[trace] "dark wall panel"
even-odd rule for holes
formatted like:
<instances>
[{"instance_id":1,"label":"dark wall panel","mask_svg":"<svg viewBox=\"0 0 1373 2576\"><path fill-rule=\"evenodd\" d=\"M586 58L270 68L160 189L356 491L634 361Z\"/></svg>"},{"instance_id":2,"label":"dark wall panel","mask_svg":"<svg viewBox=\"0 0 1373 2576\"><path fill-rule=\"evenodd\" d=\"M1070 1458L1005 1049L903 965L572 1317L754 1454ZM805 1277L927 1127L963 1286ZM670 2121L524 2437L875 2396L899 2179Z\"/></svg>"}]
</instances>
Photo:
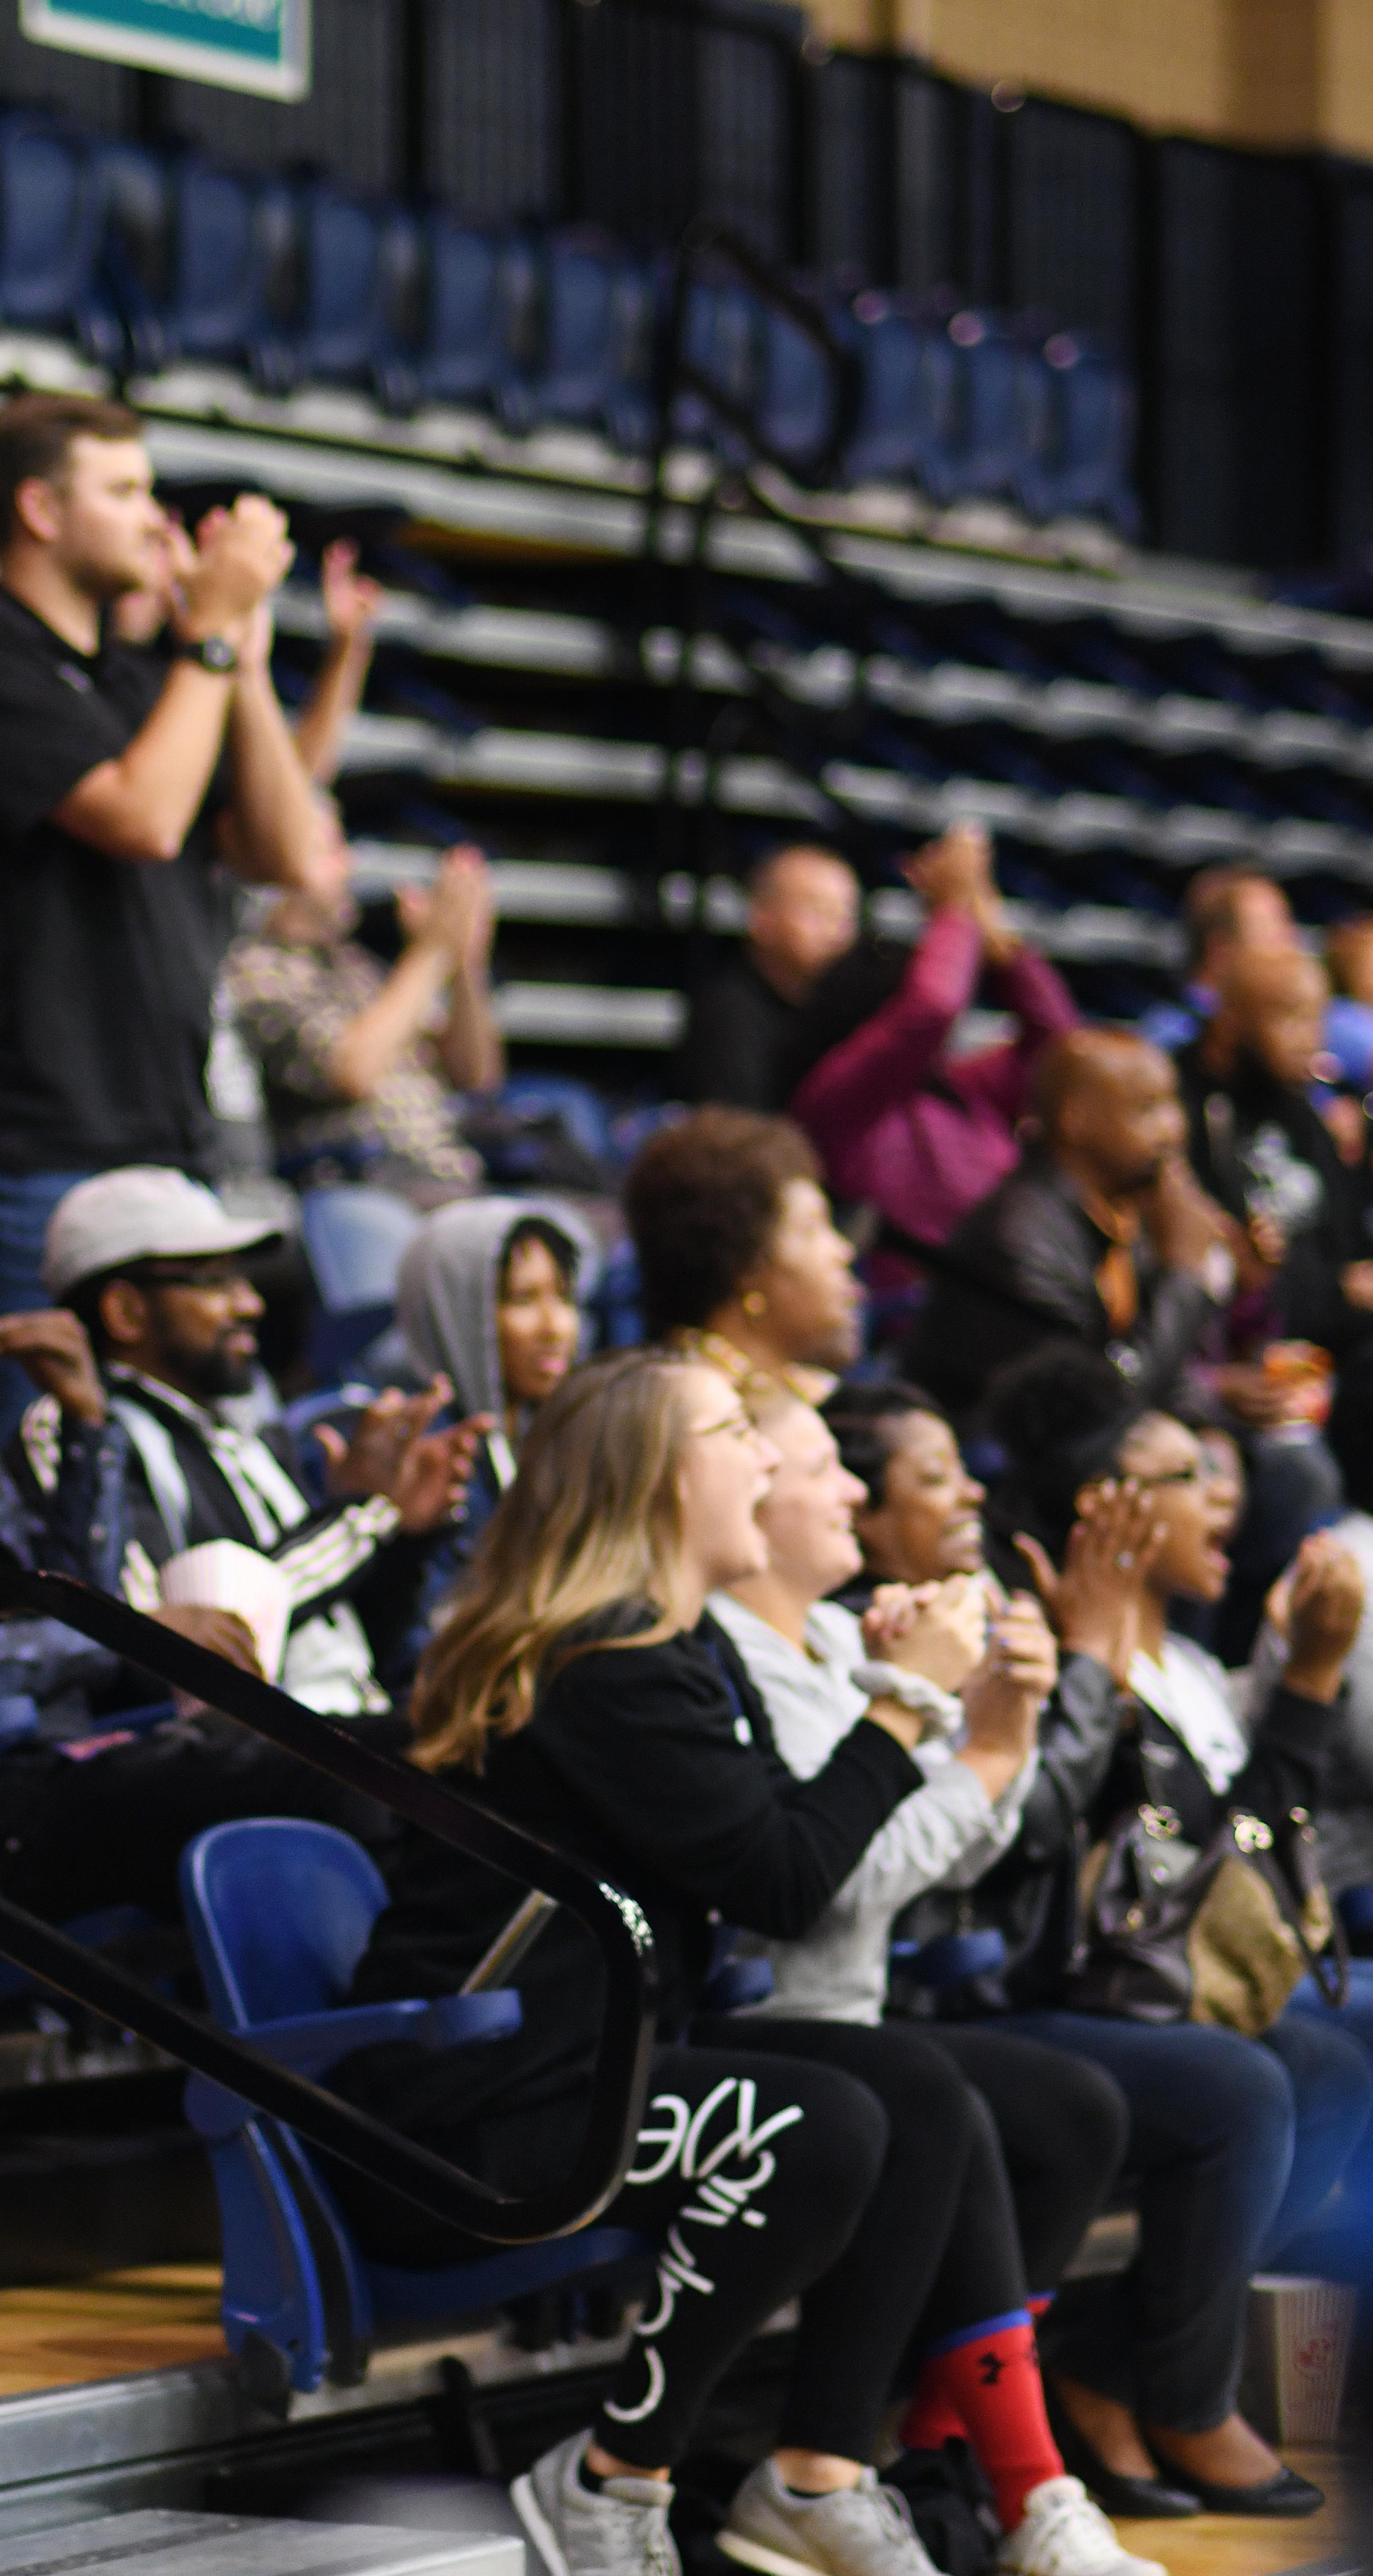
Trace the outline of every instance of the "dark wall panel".
<instances>
[{"instance_id":1,"label":"dark wall panel","mask_svg":"<svg viewBox=\"0 0 1373 2576\"><path fill-rule=\"evenodd\" d=\"M475 219L493 221L560 212L562 199L561 12L557 0L428 0L423 25L423 178L434 194Z\"/></svg>"},{"instance_id":2,"label":"dark wall panel","mask_svg":"<svg viewBox=\"0 0 1373 2576\"><path fill-rule=\"evenodd\" d=\"M1328 200L1331 283L1330 322L1332 357L1329 513L1332 552L1344 554L1373 545L1373 170L1346 166L1332 172Z\"/></svg>"},{"instance_id":3,"label":"dark wall panel","mask_svg":"<svg viewBox=\"0 0 1373 2576\"><path fill-rule=\"evenodd\" d=\"M400 0L326 0L314 10L314 75L311 95L300 103L286 104L189 82L167 81L161 120L167 132L198 142L224 159L255 167L307 165L364 188L388 189L403 180L403 105L400 93Z\"/></svg>"},{"instance_id":4,"label":"dark wall panel","mask_svg":"<svg viewBox=\"0 0 1373 2576\"><path fill-rule=\"evenodd\" d=\"M1307 563L1322 552L1324 483L1322 226L1317 175L1308 162L1166 140L1155 153L1157 266L1153 368L1157 537L1169 549L1276 567Z\"/></svg>"},{"instance_id":5,"label":"dark wall panel","mask_svg":"<svg viewBox=\"0 0 1373 2576\"><path fill-rule=\"evenodd\" d=\"M733 226L766 258L782 261L797 255L790 168L794 103L785 60L778 45L725 26L705 24L699 34L696 66L698 155L697 200L701 211Z\"/></svg>"},{"instance_id":6,"label":"dark wall panel","mask_svg":"<svg viewBox=\"0 0 1373 2576\"><path fill-rule=\"evenodd\" d=\"M1127 124L1032 99L1004 121L1008 300L1018 308L1041 307L1061 320L1102 334L1128 354L1134 347L1138 326L1141 146Z\"/></svg>"},{"instance_id":7,"label":"dark wall panel","mask_svg":"<svg viewBox=\"0 0 1373 2576\"><path fill-rule=\"evenodd\" d=\"M19 32L16 0L0 12L0 99L10 103L47 105L61 110L82 125L107 135L117 135L131 129L134 109L134 76L118 65L89 60L29 41Z\"/></svg>"}]
</instances>

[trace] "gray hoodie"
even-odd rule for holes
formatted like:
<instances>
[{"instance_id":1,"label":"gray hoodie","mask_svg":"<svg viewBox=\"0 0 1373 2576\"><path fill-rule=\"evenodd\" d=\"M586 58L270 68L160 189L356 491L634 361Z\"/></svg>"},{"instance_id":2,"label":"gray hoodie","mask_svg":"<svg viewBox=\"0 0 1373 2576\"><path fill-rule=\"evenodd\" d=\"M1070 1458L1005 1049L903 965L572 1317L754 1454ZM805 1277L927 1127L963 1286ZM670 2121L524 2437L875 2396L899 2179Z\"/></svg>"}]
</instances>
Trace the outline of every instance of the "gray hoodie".
<instances>
[{"instance_id":1,"label":"gray hoodie","mask_svg":"<svg viewBox=\"0 0 1373 2576\"><path fill-rule=\"evenodd\" d=\"M594 1287L599 1261L595 1239L581 1215L553 1197L490 1196L449 1203L424 1218L404 1253L399 1272L397 1312L410 1360L421 1378L442 1370L452 1380L458 1412L503 1414L506 1400L501 1376L496 1320L498 1275L505 1246L516 1227L533 1217L548 1223L568 1239L577 1257L573 1293L580 1306Z\"/></svg>"}]
</instances>

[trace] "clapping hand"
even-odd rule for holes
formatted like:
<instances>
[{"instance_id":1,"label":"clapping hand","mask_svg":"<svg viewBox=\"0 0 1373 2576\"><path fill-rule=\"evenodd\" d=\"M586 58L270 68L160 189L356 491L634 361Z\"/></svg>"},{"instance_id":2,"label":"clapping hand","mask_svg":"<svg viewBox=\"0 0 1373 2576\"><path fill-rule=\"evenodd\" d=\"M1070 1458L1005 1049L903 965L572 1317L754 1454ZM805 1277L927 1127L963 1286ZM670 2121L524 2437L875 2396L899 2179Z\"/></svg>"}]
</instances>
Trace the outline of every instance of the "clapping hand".
<instances>
[{"instance_id":1,"label":"clapping hand","mask_svg":"<svg viewBox=\"0 0 1373 2576\"><path fill-rule=\"evenodd\" d=\"M1343 1677L1345 1663L1360 1626L1364 1602L1362 1575L1352 1552L1326 1531L1305 1538L1292 1565L1268 1593L1267 1614L1276 1630L1289 1641L1289 1655L1285 1679L1287 1687L1299 1695L1328 1703L1336 1696Z\"/></svg>"},{"instance_id":2,"label":"clapping hand","mask_svg":"<svg viewBox=\"0 0 1373 2576\"><path fill-rule=\"evenodd\" d=\"M898 1584L880 1585L863 1620L864 1643L869 1657L917 1674L946 1691L955 1693L984 1656L987 1628L987 1600L980 1577L966 1574L914 1587Z\"/></svg>"},{"instance_id":3,"label":"clapping hand","mask_svg":"<svg viewBox=\"0 0 1373 2576\"><path fill-rule=\"evenodd\" d=\"M1086 1654L1107 1668L1123 1688L1139 1638L1139 1613L1145 1581L1165 1534L1146 1493L1128 1477L1122 1484L1108 1479L1087 1494L1066 1546L1062 1571L1056 1570L1039 1541L1024 1533L1016 1534L1015 1545L1024 1558L1063 1652Z\"/></svg>"},{"instance_id":4,"label":"clapping hand","mask_svg":"<svg viewBox=\"0 0 1373 2576\"><path fill-rule=\"evenodd\" d=\"M328 633L333 643L350 645L366 643L385 596L380 584L358 572L359 547L352 539L338 538L325 547L321 558L320 585Z\"/></svg>"},{"instance_id":5,"label":"clapping hand","mask_svg":"<svg viewBox=\"0 0 1373 2576\"><path fill-rule=\"evenodd\" d=\"M360 1416L347 1438L331 1424L316 1425L315 1436L325 1452L327 1490L336 1497L384 1494L397 1506L403 1528L412 1535L430 1531L452 1517L466 1493L478 1444L495 1425L492 1416L476 1415L444 1431L432 1432L429 1426L452 1397L451 1382L439 1374L421 1394L407 1397L398 1389L385 1389Z\"/></svg>"},{"instance_id":6,"label":"clapping hand","mask_svg":"<svg viewBox=\"0 0 1373 2576\"><path fill-rule=\"evenodd\" d=\"M961 1694L967 1720L967 1748L1013 1762L1012 1776L1023 1766L1034 1747L1038 1714L1057 1683L1058 1659L1054 1637L1038 1604L1027 1593L1013 1595L990 1627L986 1655L965 1684Z\"/></svg>"}]
</instances>

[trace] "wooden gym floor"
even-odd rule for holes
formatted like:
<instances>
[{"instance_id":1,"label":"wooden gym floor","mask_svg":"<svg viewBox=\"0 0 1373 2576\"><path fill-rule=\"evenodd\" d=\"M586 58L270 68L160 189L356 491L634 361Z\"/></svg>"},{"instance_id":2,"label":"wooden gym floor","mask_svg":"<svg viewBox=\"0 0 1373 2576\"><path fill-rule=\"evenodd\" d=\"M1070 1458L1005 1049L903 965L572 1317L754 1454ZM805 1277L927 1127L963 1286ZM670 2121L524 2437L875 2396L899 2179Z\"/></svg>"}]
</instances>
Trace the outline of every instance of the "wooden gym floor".
<instances>
[{"instance_id":1,"label":"wooden gym floor","mask_svg":"<svg viewBox=\"0 0 1373 2576\"><path fill-rule=\"evenodd\" d=\"M0 2290L0 2398L218 2358L225 2350L218 2322L219 2273L214 2266L185 2265L108 2274L80 2284ZM1186 2524L1144 2522L1118 2525L1122 2541L1138 2556L1159 2561L1171 2576L1280 2576L1318 2564L1351 2576L1373 2576L1373 2457L1365 2444L1290 2453L1291 2462L1326 2488L1329 2501L1321 2513L1299 2525L1208 2516Z\"/></svg>"}]
</instances>

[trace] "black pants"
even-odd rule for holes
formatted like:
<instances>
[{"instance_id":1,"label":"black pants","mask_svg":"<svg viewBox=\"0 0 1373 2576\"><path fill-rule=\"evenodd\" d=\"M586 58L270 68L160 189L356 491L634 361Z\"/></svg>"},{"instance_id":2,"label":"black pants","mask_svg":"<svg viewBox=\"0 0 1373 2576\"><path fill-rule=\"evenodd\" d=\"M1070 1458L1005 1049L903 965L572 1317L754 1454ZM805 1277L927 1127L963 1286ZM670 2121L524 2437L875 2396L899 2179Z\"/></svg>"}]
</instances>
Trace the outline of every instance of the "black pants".
<instances>
[{"instance_id":1,"label":"black pants","mask_svg":"<svg viewBox=\"0 0 1373 2576\"><path fill-rule=\"evenodd\" d=\"M605 2221L635 2229L658 2246L658 2281L596 2430L611 2453L645 2468L674 2463L686 2446L704 2401L731 2358L782 2302L801 2294L801 2325L779 2441L861 2461L872 2456L883 2407L914 2346L1027 2304L1014 2212L990 2113L948 2055L909 2027L720 2019L701 2030L701 2044L658 2052L635 2162ZM333 2071L332 2084L471 2169L471 2123L445 2127L442 2095L449 2080L455 2104L470 2099L471 2068L459 2051L415 2065L410 2103L401 2067L374 2050ZM415 2234L415 2212L386 2208L341 2166L332 2177L367 2253L392 2262L452 2261L472 2247ZM544 2130L559 2125L550 2103Z\"/></svg>"},{"instance_id":2,"label":"black pants","mask_svg":"<svg viewBox=\"0 0 1373 2576\"><path fill-rule=\"evenodd\" d=\"M997 2025L919 2024L920 2033L950 2057L986 2102L999 2139L1015 2211L1025 2272L1032 2297L1054 2291L1093 2218L1103 2207L1125 2159L1130 2133L1130 2108L1123 2088L1106 2070L1061 2049L1010 2034Z\"/></svg>"},{"instance_id":3,"label":"black pants","mask_svg":"<svg viewBox=\"0 0 1373 2576\"><path fill-rule=\"evenodd\" d=\"M843 2069L875 2094L887 2116L891 2136L882 2170L840 2264L805 2301L798 2350L799 2377L824 2387L830 2374L860 2384L876 2369L878 2411L895 2383L911 2373L923 2347L968 2327L1027 2307L1029 2293L1005 2163L989 2106L945 2051L911 2023L857 2024L741 2015L697 2025L712 2045L781 2052ZM876 2412L861 2419L866 2438L858 2449L794 2430L782 2438L866 2459L876 2430Z\"/></svg>"},{"instance_id":4,"label":"black pants","mask_svg":"<svg viewBox=\"0 0 1373 2576\"><path fill-rule=\"evenodd\" d=\"M94 1748L77 1760L51 1747L21 1748L0 1757L0 1893L52 1923L119 1904L134 1904L171 1919L178 1919L177 1866L184 1844L214 1824L249 1816L284 1815L317 1818L374 1842L386 1821L382 1811L222 1717L170 1722L124 1744L87 1739Z\"/></svg>"}]
</instances>

